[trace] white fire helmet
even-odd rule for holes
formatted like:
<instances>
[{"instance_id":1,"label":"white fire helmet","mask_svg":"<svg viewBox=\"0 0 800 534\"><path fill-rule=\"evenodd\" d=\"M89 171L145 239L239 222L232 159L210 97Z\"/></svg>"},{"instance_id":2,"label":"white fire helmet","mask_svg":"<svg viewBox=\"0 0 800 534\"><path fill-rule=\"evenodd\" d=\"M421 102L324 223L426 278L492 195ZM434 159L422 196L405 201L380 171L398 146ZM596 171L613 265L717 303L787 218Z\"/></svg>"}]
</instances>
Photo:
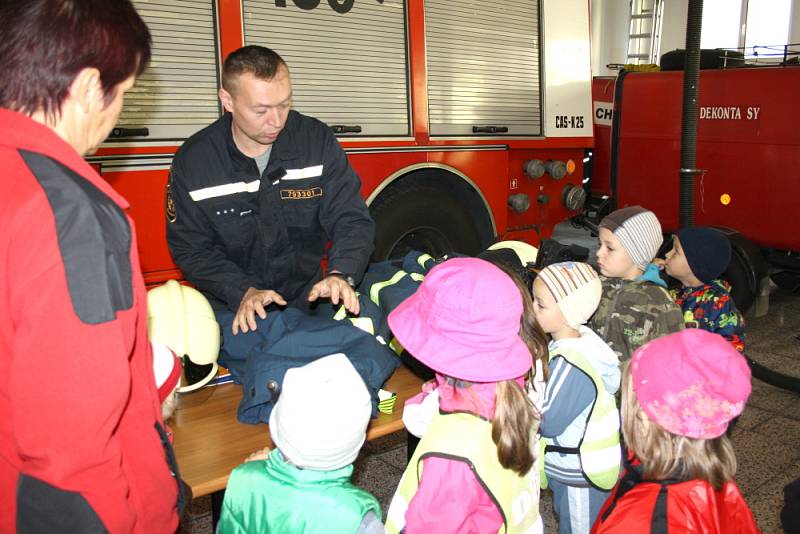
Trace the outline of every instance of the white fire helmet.
<instances>
[{"instance_id":1,"label":"white fire helmet","mask_svg":"<svg viewBox=\"0 0 800 534\"><path fill-rule=\"evenodd\" d=\"M502 241L492 244L487 250L509 249L516 253L520 260L523 267L533 266L535 264L538 252L537 248L527 243L520 241L509 240L507 241Z\"/></svg>"},{"instance_id":2,"label":"white fire helmet","mask_svg":"<svg viewBox=\"0 0 800 534\"><path fill-rule=\"evenodd\" d=\"M196 289L180 284L173 279L162 285L155 287L148 291L148 335L151 340L164 344L183 360L183 375L179 392L184 393L198 389L208 383L218 372L217 360L220 347L220 329L208 300Z\"/></svg>"}]
</instances>

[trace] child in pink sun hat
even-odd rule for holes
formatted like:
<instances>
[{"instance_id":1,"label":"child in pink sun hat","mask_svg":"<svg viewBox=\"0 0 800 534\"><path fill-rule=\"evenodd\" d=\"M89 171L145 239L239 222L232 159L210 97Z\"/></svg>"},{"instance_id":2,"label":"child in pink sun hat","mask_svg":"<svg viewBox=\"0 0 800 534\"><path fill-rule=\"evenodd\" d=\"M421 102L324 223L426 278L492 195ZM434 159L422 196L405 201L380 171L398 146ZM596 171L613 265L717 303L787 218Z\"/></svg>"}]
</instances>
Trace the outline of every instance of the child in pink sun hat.
<instances>
[{"instance_id":1,"label":"child in pink sun hat","mask_svg":"<svg viewBox=\"0 0 800 534\"><path fill-rule=\"evenodd\" d=\"M525 390L534 359L531 347L522 339L532 339L525 330L535 323L523 320L523 301L527 292L496 266L476 258L454 258L432 269L418 290L389 315L389 324L393 333L406 350L436 373L439 408L428 425L410 461L389 507L386 528L389 533L499 532L543 532L538 510L539 484L534 464L539 417Z\"/></svg>"},{"instance_id":2,"label":"child in pink sun hat","mask_svg":"<svg viewBox=\"0 0 800 534\"><path fill-rule=\"evenodd\" d=\"M654 340L637 350L623 376L622 393L622 427L629 454L629 461L624 475L605 504L592 529L592 534L620 532L650 532L759 533L751 512L734 480L736 460L732 444L725 435L729 422L742 412L751 391L751 374L745 359L720 335L697 329L687 329Z\"/></svg>"}]
</instances>

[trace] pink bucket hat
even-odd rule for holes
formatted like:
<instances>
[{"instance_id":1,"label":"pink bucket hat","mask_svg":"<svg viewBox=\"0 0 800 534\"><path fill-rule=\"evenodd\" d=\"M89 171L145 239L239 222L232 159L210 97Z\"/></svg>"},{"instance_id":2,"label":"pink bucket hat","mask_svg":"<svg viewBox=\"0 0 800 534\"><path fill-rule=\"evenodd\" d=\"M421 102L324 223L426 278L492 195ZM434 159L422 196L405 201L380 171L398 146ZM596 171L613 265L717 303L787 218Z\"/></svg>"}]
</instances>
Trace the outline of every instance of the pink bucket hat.
<instances>
[{"instance_id":1,"label":"pink bucket hat","mask_svg":"<svg viewBox=\"0 0 800 534\"><path fill-rule=\"evenodd\" d=\"M532 367L532 355L519 335L523 305L519 289L510 277L492 264L476 258L453 258L433 268L415 293L400 304L388 317L389 326L395 336L405 349L417 359L437 372L456 378L473 382L493 382L517 378L523 375Z\"/></svg>"},{"instance_id":2,"label":"pink bucket hat","mask_svg":"<svg viewBox=\"0 0 800 534\"><path fill-rule=\"evenodd\" d=\"M656 339L643 346L635 352L630 364L634 390L640 405L649 418L671 433L697 439L713 439L724 434L730 420L739 415L743 410L751 391L751 373L746 361L722 336L698 329L690 328Z\"/></svg>"}]
</instances>

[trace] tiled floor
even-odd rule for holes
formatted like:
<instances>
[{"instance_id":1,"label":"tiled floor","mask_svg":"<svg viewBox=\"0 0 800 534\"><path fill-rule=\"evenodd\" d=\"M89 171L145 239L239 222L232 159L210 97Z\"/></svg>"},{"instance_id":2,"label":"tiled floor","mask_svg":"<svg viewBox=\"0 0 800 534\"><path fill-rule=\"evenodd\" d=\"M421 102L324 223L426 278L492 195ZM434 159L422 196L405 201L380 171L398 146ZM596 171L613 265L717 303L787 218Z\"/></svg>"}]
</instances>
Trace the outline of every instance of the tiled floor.
<instances>
[{"instance_id":1,"label":"tiled floor","mask_svg":"<svg viewBox=\"0 0 800 534\"><path fill-rule=\"evenodd\" d=\"M739 464L737 480L755 516L759 526L765 534L781 533L779 513L783 503L783 487L789 482L800 477L800 395L776 388L754 378L752 395L742 416L733 431L732 436ZM748 353L752 359L774 369L795 377L800 377L800 295L791 295L777 288L771 296L769 313L765 317L747 319ZM372 492L380 501L385 512L405 466L406 454L405 432L399 432L366 445L357 463L354 478L355 482ZM545 532L557 532L557 524L553 515L550 493L544 491L540 508L545 524Z\"/></svg>"}]
</instances>

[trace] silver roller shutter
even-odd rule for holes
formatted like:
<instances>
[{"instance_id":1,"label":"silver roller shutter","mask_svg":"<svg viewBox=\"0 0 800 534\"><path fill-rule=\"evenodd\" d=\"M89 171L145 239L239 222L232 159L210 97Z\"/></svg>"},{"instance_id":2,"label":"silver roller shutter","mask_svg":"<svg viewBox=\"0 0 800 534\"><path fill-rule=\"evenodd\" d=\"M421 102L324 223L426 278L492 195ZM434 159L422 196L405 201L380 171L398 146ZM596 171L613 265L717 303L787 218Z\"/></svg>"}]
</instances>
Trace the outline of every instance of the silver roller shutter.
<instances>
[{"instance_id":1,"label":"silver roller shutter","mask_svg":"<svg viewBox=\"0 0 800 534\"><path fill-rule=\"evenodd\" d=\"M218 86L216 36L213 0L132 0L135 7L149 27L153 41L151 64L125 97L125 103L117 128L149 128L148 137L132 137L132 139L183 139L216 120L221 112L217 95Z\"/></svg>"},{"instance_id":2,"label":"silver roller shutter","mask_svg":"<svg viewBox=\"0 0 800 534\"><path fill-rule=\"evenodd\" d=\"M360 126L360 133L347 133L343 135L378 136L409 135L409 112L405 17L403 0L385 0L381 3L375 1L357 0L348 12L341 14L333 10L326 1L322 0L316 8L308 10L300 9L292 0L287 0L284 7L277 7L274 0L243 0L243 11L245 44L266 46L275 50L286 60L292 74L293 107L302 113L318 118L331 126Z\"/></svg>"},{"instance_id":3,"label":"silver roller shutter","mask_svg":"<svg viewBox=\"0 0 800 534\"><path fill-rule=\"evenodd\" d=\"M498 135L490 132L474 132L473 127L504 127L509 129L501 134L537 136L542 134L541 117L539 0L506 0L502 2L488 2L476 0L425 0L430 127L432 135L462 136L467 135Z\"/></svg>"}]
</instances>

